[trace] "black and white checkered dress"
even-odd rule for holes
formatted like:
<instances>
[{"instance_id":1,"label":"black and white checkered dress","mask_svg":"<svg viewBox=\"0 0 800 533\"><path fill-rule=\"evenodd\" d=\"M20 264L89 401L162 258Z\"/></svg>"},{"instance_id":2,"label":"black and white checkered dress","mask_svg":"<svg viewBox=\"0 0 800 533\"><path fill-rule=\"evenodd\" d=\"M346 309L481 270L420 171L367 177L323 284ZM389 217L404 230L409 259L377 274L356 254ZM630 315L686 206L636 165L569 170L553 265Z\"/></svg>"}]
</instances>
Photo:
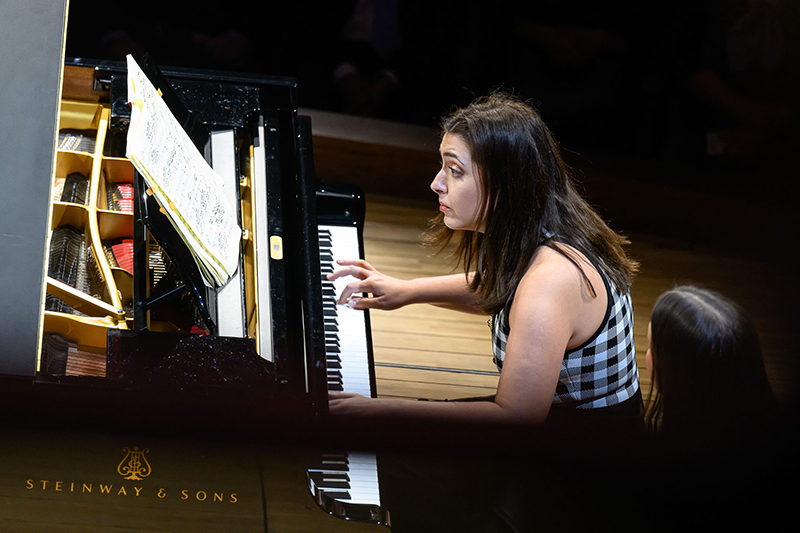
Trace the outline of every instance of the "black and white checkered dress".
<instances>
[{"instance_id":1,"label":"black and white checkered dress","mask_svg":"<svg viewBox=\"0 0 800 533\"><path fill-rule=\"evenodd\" d=\"M608 304L603 322L593 336L582 345L565 352L553 398L553 408L588 409L617 405L633 397L639 387L633 332L633 312L629 293L621 294L611 287L604 274L599 270L608 295ZM494 361L498 368L502 371L507 339L511 330L503 309L493 317L492 326Z\"/></svg>"}]
</instances>

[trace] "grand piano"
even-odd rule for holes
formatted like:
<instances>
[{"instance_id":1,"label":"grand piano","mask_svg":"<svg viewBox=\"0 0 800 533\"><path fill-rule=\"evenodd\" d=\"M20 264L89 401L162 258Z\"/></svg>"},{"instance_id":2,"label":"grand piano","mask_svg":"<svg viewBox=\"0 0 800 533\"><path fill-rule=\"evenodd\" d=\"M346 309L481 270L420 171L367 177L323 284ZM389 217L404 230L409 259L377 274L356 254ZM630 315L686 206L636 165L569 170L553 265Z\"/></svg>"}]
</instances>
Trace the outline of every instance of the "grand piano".
<instances>
[{"instance_id":1,"label":"grand piano","mask_svg":"<svg viewBox=\"0 0 800 533\"><path fill-rule=\"evenodd\" d=\"M266 402L285 404L298 413L313 416L326 414L328 390L374 394L368 316L335 306L335 287L321 275L332 271L335 258L362 256L363 194L351 185L323 183L314 177L310 119L297 115L294 80L171 69L164 72L143 58L169 105L213 167L235 194L231 201L243 231L238 268L229 282L219 288L204 281L194 259L123 151L129 116L124 65L68 63L60 112L59 140L54 177L41 352L29 367L37 383L132 388L139 394L159 390L202 395L257 394Z\"/></svg>"},{"instance_id":2,"label":"grand piano","mask_svg":"<svg viewBox=\"0 0 800 533\"><path fill-rule=\"evenodd\" d=\"M3 332L0 375L3 402L19 407L5 411L3 422L73 430L84 428L186 437L243 435L306 443L325 442L328 391L347 391L376 395L368 315L335 306L335 285L322 279L339 257L363 256L364 195L355 187L319 181L314 175L310 118L297 115L297 83L290 78L162 68L143 56L140 63L200 152L235 194L230 199L242 230L239 263L234 277L221 288L204 282L190 254L125 154L125 139L129 116L125 64L67 59L59 67L59 85L44 93L56 94L56 126L42 144L56 147L50 158L33 165L52 169L37 176L13 175L5 184L14 201L4 200L2 251L5 257L13 240L45 238L7 262L0 273L6 293L19 300L16 309L5 305L1 320L12 327ZM327 513L387 525L389 515L381 508L375 454L337 452L310 456L303 475L309 494ZM65 8L53 5L41 11L56 28ZM51 119L45 112L34 135L45 140ZM19 203L25 203L26 224L19 225Z\"/></svg>"}]
</instances>

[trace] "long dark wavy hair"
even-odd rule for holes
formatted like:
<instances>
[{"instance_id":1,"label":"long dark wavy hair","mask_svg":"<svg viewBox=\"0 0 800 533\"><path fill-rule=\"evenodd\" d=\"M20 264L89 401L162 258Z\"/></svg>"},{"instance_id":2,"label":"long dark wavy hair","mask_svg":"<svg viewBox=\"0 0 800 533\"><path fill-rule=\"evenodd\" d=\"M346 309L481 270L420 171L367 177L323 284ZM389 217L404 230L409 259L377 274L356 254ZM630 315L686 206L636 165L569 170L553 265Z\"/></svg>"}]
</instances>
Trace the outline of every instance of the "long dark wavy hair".
<instances>
[{"instance_id":1,"label":"long dark wavy hair","mask_svg":"<svg viewBox=\"0 0 800 533\"><path fill-rule=\"evenodd\" d=\"M486 223L484 232L450 230L443 223L441 214L433 222L426 242L444 249L451 241L457 244L453 253L467 273L475 271L469 286L479 297L481 309L492 315L507 305L539 246L549 246L577 265L593 295L596 291L575 259L556 245L556 241L570 245L588 257L622 293L629 289L637 264L626 256L623 248L629 241L609 227L576 190L571 173L562 158L558 144L534 107L508 93L496 92L454 112L442 121L442 132L456 135L468 145L481 183L484 203L478 219Z\"/></svg>"},{"instance_id":2,"label":"long dark wavy hair","mask_svg":"<svg viewBox=\"0 0 800 533\"><path fill-rule=\"evenodd\" d=\"M646 425L653 430L690 433L740 429L762 420L775 410L775 400L765 371L760 343L755 327L744 310L738 305L716 292L689 285L677 287L662 294L655 302L651 317L651 353L652 357L650 403L646 416Z\"/></svg>"}]
</instances>

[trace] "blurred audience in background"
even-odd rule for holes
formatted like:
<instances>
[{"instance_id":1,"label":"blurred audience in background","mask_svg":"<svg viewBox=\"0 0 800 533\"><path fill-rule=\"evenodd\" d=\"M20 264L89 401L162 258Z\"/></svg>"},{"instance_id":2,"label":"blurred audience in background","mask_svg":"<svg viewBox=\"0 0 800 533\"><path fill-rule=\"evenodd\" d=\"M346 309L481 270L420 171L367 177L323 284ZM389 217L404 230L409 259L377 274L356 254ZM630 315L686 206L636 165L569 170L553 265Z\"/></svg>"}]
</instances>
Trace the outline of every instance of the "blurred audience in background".
<instances>
[{"instance_id":1,"label":"blurred audience in background","mask_svg":"<svg viewBox=\"0 0 800 533\"><path fill-rule=\"evenodd\" d=\"M136 8L95 0L71 0L67 42L67 57L120 60L128 53L149 52L158 64L297 77L300 106L433 126L454 106L460 106L497 87L532 100L564 146L578 150L596 149L709 168L727 161L735 162L736 169L781 176L792 168L798 152L798 96L800 92L800 3L792 0L687 0L654 5L627 0L600 3L587 0L542 0L525 4L503 0L467 0L463 2L388 0L258 2L254 0L139 2Z\"/></svg>"}]
</instances>

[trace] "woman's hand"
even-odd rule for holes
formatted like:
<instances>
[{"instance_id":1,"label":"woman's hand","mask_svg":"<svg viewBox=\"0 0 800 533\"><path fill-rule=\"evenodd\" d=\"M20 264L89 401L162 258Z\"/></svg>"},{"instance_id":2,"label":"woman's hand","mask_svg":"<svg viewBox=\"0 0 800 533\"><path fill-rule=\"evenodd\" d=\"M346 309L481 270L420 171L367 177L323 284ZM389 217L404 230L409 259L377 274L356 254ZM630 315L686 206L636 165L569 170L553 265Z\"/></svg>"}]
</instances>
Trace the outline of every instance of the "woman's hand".
<instances>
[{"instance_id":1,"label":"woman's hand","mask_svg":"<svg viewBox=\"0 0 800 533\"><path fill-rule=\"evenodd\" d=\"M343 267L328 275L327 280L332 281L345 276L351 276L358 279L345 287L339 297L338 304L345 304L354 309L364 310L373 308L387 310L397 309L409 303L410 293L408 281L399 279L384 275L367 262L363 260L340 260L336 262ZM371 293L369 297L361 296L362 293Z\"/></svg>"},{"instance_id":2,"label":"woman's hand","mask_svg":"<svg viewBox=\"0 0 800 533\"><path fill-rule=\"evenodd\" d=\"M328 397L329 401L329 410L331 415L352 416L366 416L372 414L378 414L380 408L377 404L377 399L370 398L354 393L329 393Z\"/></svg>"}]
</instances>

